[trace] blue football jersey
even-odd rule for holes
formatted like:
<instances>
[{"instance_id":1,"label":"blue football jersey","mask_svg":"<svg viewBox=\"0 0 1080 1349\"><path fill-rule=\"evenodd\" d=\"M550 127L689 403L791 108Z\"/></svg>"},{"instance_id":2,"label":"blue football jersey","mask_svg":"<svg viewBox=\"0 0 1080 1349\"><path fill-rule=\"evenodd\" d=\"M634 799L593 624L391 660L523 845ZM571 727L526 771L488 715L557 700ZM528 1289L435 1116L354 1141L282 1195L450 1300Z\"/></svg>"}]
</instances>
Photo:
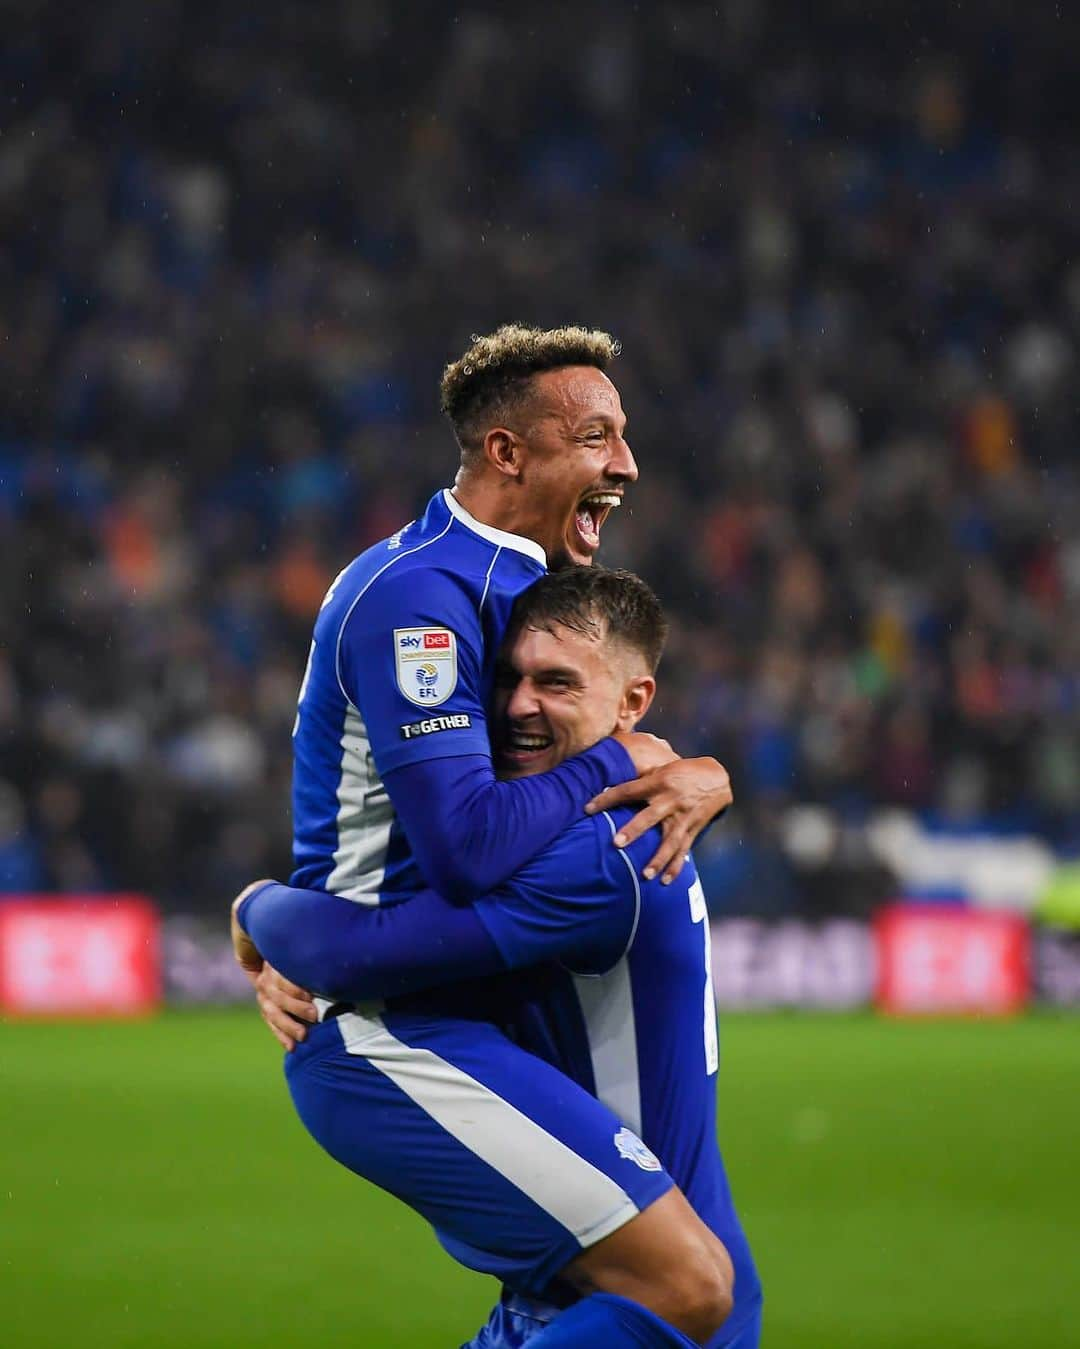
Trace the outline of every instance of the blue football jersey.
<instances>
[{"instance_id":1,"label":"blue football jersey","mask_svg":"<svg viewBox=\"0 0 1080 1349\"><path fill-rule=\"evenodd\" d=\"M723 1342L757 1311L761 1296L759 1279L736 1210L717 1142L717 1079L719 1047L711 971L710 931L705 895L691 861L670 887L640 875L659 842L654 830L623 851L614 847L611 838L632 812L622 811L582 820L475 909L509 966L519 968L505 1012L517 1042L556 1066L596 1096L628 1125L627 1154L645 1168L656 1160L636 1153L638 1137L658 1156L700 1217L726 1244L736 1271L736 1306L723 1331Z\"/></svg>"},{"instance_id":2,"label":"blue football jersey","mask_svg":"<svg viewBox=\"0 0 1080 1349\"><path fill-rule=\"evenodd\" d=\"M440 1055L456 1034L464 1053L479 1033L478 1020L502 1025L520 1048L543 1060L599 1101L619 1122L609 1137L629 1173L665 1170L730 1252L736 1272L736 1309L710 1347L731 1344L760 1315L760 1283L738 1218L716 1140L719 1049L710 971L710 937L705 897L691 862L670 887L639 874L660 840L655 828L625 850L615 849L612 839L630 811L581 818L495 890L462 910L429 890L391 909L374 910L271 882L247 898L240 921L264 953L295 979L339 999L372 999L402 988L381 1005L381 1026L404 1043L438 1034ZM476 1268L475 1237L464 1243L448 1234L442 1222L442 1242L464 1263ZM545 1102L517 1089L516 1109L539 1111ZM534 1090L546 1099L552 1084L538 1080ZM468 1208L477 1196L462 1191L461 1204ZM353 1159L354 1170L367 1175L362 1159ZM466 984L444 984L468 974Z\"/></svg>"},{"instance_id":3,"label":"blue football jersey","mask_svg":"<svg viewBox=\"0 0 1080 1349\"><path fill-rule=\"evenodd\" d=\"M421 759L490 753L486 717L495 658L515 597L545 572L545 553L537 543L477 522L447 490L433 496L423 516L353 560L335 579L319 612L301 689L295 726L293 792L294 884L327 891L370 904L407 898L424 884L383 782L388 771Z\"/></svg>"},{"instance_id":4,"label":"blue football jersey","mask_svg":"<svg viewBox=\"0 0 1080 1349\"><path fill-rule=\"evenodd\" d=\"M691 865L670 888L640 877L658 839L654 831L623 852L611 840L625 814L581 819L548 844L535 839L536 855L474 906L485 931L515 975L460 988L469 1014L508 1022L517 1041L590 1092L626 1124L624 1165L646 1171L662 1163L733 1256L737 1279L733 1328L759 1301L759 1286L716 1145L716 1027L708 969L709 937L704 897ZM490 754L486 715L497 654L515 597L543 574L546 560L539 545L475 521L448 491L435 495L422 518L354 560L334 581L317 619L294 729L294 884L371 905L413 898L425 885L386 788L386 777L424 761ZM385 1007L382 1024L405 1041L435 1004L443 1034L460 999L447 988L439 995L393 997ZM510 785L526 789L548 775ZM412 904L385 910L405 917Z\"/></svg>"}]
</instances>

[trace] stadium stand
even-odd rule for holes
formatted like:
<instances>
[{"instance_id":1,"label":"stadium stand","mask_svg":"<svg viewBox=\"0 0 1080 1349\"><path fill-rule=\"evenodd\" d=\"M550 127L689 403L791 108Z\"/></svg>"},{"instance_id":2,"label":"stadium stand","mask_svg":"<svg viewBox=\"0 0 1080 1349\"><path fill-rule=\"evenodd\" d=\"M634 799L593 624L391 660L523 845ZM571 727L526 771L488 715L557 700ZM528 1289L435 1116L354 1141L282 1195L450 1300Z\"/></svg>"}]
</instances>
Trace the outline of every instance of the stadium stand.
<instances>
[{"instance_id":1,"label":"stadium stand","mask_svg":"<svg viewBox=\"0 0 1080 1349\"><path fill-rule=\"evenodd\" d=\"M219 6L118 0L94 11L37 2L14 6L0 54L8 107L0 154L0 531L0 891L141 889L172 910L213 909L253 875L287 873L289 734L312 618L328 580L361 547L400 526L452 470L452 441L436 410L439 369L475 333L510 318L607 326L625 343L616 373L643 473L629 512L609 526L604 557L650 578L675 619L657 728L687 752L713 751L731 767L739 809L702 855L718 910L762 914L864 913L897 885L910 832L1021 836L1032 864L1023 906L1046 881L1046 855L1080 849L1080 409L1075 396L1080 300L1074 51L1050 19L993 5L951 9L752 4L548 5L544 20L486 5ZM843 61L832 39L843 16Z\"/></svg>"}]
</instances>

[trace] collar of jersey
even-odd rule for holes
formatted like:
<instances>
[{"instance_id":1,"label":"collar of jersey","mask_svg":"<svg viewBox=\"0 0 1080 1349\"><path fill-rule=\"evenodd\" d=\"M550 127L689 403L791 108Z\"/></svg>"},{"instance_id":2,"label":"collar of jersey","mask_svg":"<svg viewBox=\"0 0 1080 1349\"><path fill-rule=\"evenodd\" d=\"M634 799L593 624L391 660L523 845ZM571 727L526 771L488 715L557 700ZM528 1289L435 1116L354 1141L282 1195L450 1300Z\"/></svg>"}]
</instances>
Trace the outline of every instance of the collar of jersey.
<instances>
[{"instance_id":1,"label":"collar of jersey","mask_svg":"<svg viewBox=\"0 0 1080 1349\"><path fill-rule=\"evenodd\" d=\"M542 546L526 537L500 530L476 520L453 495L451 489L444 489L443 496L446 505L453 517L471 531L493 544L520 552L535 561L546 570L547 566L546 553Z\"/></svg>"}]
</instances>

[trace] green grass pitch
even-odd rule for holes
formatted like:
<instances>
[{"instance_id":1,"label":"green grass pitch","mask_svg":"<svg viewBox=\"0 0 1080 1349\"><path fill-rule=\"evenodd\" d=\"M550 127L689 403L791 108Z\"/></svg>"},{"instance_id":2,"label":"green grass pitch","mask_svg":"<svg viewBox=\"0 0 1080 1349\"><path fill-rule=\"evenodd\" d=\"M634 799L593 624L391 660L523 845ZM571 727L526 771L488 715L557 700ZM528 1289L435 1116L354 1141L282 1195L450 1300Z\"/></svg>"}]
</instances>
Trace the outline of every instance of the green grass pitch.
<instances>
[{"instance_id":1,"label":"green grass pitch","mask_svg":"<svg viewBox=\"0 0 1080 1349\"><path fill-rule=\"evenodd\" d=\"M340 1169L317 1149L292 1115L272 1045L251 1012L173 1013L143 1024L0 1024L0 1324L5 1349L101 1349L338 1344L357 1349L453 1349L477 1327L494 1298L494 1284L456 1268L413 1214ZM865 1017L725 1017L722 1026L721 1112L724 1152L767 1289L766 1349L1057 1349L1080 1344L1080 1021L1046 1016L999 1024L891 1022Z\"/></svg>"}]
</instances>

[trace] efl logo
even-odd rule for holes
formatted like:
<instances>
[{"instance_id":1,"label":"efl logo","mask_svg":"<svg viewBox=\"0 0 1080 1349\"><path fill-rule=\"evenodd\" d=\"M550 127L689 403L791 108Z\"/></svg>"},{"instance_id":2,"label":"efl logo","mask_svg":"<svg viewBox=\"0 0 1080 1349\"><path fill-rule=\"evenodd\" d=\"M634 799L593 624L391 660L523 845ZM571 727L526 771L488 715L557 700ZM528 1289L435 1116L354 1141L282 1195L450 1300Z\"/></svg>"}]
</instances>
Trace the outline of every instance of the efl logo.
<instances>
[{"instance_id":1,"label":"efl logo","mask_svg":"<svg viewBox=\"0 0 1080 1349\"><path fill-rule=\"evenodd\" d=\"M432 708L444 703L456 687L458 677L455 634L446 627L394 629L396 675L399 690L411 703L426 708Z\"/></svg>"}]
</instances>

